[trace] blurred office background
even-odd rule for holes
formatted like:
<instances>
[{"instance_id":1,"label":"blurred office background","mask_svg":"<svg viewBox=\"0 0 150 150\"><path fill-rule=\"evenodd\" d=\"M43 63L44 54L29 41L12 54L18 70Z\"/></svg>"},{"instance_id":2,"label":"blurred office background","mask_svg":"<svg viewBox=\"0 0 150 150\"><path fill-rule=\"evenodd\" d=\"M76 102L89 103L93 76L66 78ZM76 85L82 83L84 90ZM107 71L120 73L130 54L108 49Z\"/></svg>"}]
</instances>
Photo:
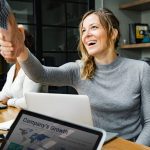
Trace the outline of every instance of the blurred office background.
<instances>
[{"instance_id":1,"label":"blurred office background","mask_svg":"<svg viewBox=\"0 0 150 150\"><path fill-rule=\"evenodd\" d=\"M23 24L28 31L34 35L35 39L35 48L36 50L34 54L44 65L51 66L59 66L67 62L74 61L79 58L77 48L79 36L78 27L83 14L90 9L94 9L95 4L93 0L8 0L8 4L9 3L17 20L17 24ZM75 90L69 87L55 87L49 86L49 92L66 93L76 93ZM9 67L10 66L6 64L2 66L1 74L3 78L1 76L1 82L4 81L5 75ZM1 57L1 64L4 63Z\"/></svg>"}]
</instances>

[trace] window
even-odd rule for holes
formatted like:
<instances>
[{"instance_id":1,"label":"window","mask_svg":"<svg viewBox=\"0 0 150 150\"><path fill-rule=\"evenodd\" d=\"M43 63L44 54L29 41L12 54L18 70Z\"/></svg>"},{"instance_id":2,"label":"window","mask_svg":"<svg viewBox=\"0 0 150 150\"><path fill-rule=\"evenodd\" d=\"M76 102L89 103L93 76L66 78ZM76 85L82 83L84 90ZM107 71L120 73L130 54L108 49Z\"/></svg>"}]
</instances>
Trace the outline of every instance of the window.
<instances>
[{"instance_id":1,"label":"window","mask_svg":"<svg viewBox=\"0 0 150 150\"><path fill-rule=\"evenodd\" d=\"M35 36L36 50L35 54L38 59L44 64L48 66L59 66L67 62L74 61L79 58L77 48L78 43L79 39L79 35L78 26L83 14L94 6L94 0L23 0L25 1L19 0L8 0L8 2L12 8L15 15L17 19L17 22L22 24ZM66 87L50 87L48 92L73 93L77 93L70 88Z\"/></svg>"}]
</instances>

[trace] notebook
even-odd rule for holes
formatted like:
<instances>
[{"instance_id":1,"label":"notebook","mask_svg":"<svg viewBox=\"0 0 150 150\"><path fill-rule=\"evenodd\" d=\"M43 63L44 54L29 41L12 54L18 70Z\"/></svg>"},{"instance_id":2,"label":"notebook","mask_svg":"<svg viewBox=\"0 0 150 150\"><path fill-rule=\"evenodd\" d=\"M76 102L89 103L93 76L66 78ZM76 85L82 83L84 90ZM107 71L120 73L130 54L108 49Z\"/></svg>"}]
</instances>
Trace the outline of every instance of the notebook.
<instances>
[{"instance_id":1,"label":"notebook","mask_svg":"<svg viewBox=\"0 0 150 150\"><path fill-rule=\"evenodd\" d=\"M25 110L21 110L19 114L10 129L6 137L6 139L2 144L0 149L4 149L11 150L13 149L18 150L100 150L105 140L106 135L105 131L101 129L97 129L90 127L79 125L51 117L50 117L29 111Z\"/></svg>"},{"instance_id":2,"label":"notebook","mask_svg":"<svg viewBox=\"0 0 150 150\"><path fill-rule=\"evenodd\" d=\"M27 105L27 110L39 113L47 116L51 116L55 118L62 119L66 121L72 122L76 124L89 126L93 127L93 122L92 117L90 104L89 99L86 95L81 95L65 94L45 93L40 93L28 92L30 93L25 93L25 97ZM107 137L106 135L105 143L117 137L118 133L108 132L107 133Z\"/></svg>"}]
</instances>

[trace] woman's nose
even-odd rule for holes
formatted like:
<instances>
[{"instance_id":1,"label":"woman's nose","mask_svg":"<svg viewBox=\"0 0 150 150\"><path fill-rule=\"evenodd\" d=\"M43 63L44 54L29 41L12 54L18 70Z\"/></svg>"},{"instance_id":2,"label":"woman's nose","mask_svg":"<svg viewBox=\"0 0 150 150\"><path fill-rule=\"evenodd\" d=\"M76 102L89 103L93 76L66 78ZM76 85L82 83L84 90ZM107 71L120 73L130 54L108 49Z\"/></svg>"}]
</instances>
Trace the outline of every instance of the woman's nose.
<instances>
[{"instance_id":1,"label":"woman's nose","mask_svg":"<svg viewBox=\"0 0 150 150\"><path fill-rule=\"evenodd\" d=\"M91 36L92 35L91 30L87 30L85 34L85 36Z\"/></svg>"}]
</instances>

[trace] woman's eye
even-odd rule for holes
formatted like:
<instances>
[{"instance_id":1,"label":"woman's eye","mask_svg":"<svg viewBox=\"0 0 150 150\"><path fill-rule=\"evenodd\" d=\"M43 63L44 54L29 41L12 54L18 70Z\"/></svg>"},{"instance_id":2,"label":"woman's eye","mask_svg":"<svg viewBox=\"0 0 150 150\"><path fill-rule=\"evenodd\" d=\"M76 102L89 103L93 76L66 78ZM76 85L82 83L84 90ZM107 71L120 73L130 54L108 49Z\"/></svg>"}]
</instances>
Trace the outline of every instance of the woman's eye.
<instances>
[{"instance_id":1,"label":"woman's eye","mask_svg":"<svg viewBox=\"0 0 150 150\"><path fill-rule=\"evenodd\" d=\"M82 33L83 33L87 30L84 29L82 29Z\"/></svg>"},{"instance_id":2,"label":"woman's eye","mask_svg":"<svg viewBox=\"0 0 150 150\"><path fill-rule=\"evenodd\" d=\"M92 26L92 29L97 29L99 27L95 26Z\"/></svg>"}]
</instances>

